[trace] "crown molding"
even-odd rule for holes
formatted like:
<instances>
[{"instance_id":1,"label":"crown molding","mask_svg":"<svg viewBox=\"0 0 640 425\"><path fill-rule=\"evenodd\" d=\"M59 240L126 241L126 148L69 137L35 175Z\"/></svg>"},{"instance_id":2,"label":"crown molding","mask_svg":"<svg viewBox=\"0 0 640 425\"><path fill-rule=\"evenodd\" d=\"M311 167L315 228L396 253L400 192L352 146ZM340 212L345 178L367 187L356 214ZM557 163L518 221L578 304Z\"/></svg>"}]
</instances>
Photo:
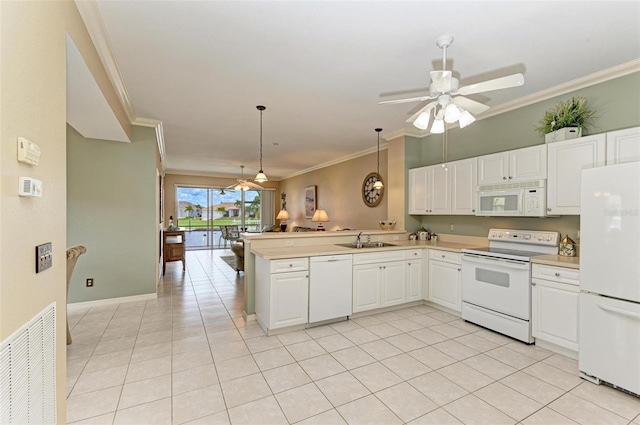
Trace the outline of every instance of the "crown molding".
<instances>
[{"instance_id":1,"label":"crown molding","mask_svg":"<svg viewBox=\"0 0 640 425\"><path fill-rule=\"evenodd\" d=\"M321 164L302 170L296 172L292 174L282 177L280 181L294 177L334 165L351 160L373 153L377 152L377 147L373 147L344 157ZM385 142L380 144L380 151L384 150L388 148L388 144L385 139Z\"/></svg>"},{"instance_id":2,"label":"crown molding","mask_svg":"<svg viewBox=\"0 0 640 425\"><path fill-rule=\"evenodd\" d=\"M478 118L479 120L491 117L553 98L568 93L602 83L634 73L640 72L640 59L634 59L634 60L576 79L569 81L515 100L501 104L491 108L485 113L481 114Z\"/></svg>"},{"instance_id":3,"label":"crown molding","mask_svg":"<svg viewBox=\"0 0 640 425\"><path fill-rule=\"evenodd\" d=\"M156 132L156 136L161 165L163 172L166 172L166 155L164 139L163 128L163 122L159 120L144 118L137 118L131 123L134 125L147 127L151 127L155 128Z\"/></svg>"},{"instance_id":4,"label":"crown molding","mask_svg":"<svg viewBox=\"0 0 640 425\"><path fill-rule=\"evenodd\" d=\"M74 1L87 30L108 76L115 89L120 102L126 113L128 118L131 123L137 118L121 74L115 57L112 50L105 26L96 1L78 0Z\"/></svg>"}]
</instances>

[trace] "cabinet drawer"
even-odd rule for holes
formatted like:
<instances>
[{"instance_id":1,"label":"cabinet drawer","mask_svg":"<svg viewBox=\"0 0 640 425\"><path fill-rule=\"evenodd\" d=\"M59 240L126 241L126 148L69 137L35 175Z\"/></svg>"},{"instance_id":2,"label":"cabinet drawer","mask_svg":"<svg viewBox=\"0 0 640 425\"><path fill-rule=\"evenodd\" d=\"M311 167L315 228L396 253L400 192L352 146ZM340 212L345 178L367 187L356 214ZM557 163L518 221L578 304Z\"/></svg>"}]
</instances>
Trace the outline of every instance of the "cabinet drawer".
<instances>
[{"instance_id":1,"label":"cabinet drawer","mask_svg":"<svg viewBox=\"0 0 640 425\"><path fill-rule=\"evenodd\" d=\"M532 271L532 277L535 278L548 280L566 284L579 286L579 270L570 268L537 264L533 264Z\"/></svg>"},{"instance_id":2,"label":"cabinet drawer","mask_svg":"<svg viewBox=\"0 0 640 425\"><path fill-rule=\"evenodd\" d=\"M356 254L353 255L353 264L369 264L382 262L399 261L405 260L405 250L388 250L386 251L381 251L368 253Z\"/></svg>"},{"instance_id":3,"label":"cabinet drawer","mask_svg":"<svg viewBox=\"0 0 640 425\"><path fill-rule=\"evenodd\" d=\"M441 261L461 265L461 254L453 252L436 250L429 250L429 259Z\"/></svg>"},{"instance_id":4,"label":"cabinet drawer","mask_svg":"<svg viewBox=\"0 0 640 425\"><path fill-rule=\"evenodd\" d=\"M304 271L308 270L308 257L303 257L301 258L284 259L278 260L274 260L270 261L270 272L273 273L291 272L298 271Z\"/></svg>"},{"instance_id":5,"label":"cabinet drawer","mask_svg":"<svg viewBox=\"0 0 640 425\"><path fill-rule=\"evenodd\" d=\"M406 258L407 260L416 259L421 259L423 250L421 249L411 249L413 250L408 250L404 253L406 253Z\"/></svg>"}]
</instances>

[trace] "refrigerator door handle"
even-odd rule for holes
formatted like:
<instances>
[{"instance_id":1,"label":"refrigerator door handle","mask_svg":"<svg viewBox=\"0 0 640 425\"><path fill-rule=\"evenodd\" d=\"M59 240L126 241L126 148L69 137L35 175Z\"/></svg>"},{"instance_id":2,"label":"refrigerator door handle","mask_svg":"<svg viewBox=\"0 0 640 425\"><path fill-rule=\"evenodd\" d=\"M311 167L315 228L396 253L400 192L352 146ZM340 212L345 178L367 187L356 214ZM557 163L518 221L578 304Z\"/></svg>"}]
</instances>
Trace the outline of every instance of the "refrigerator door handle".
<instances>
[{"instance_id":1,"label":"refrigerator door handle","mask_svg":"<svg viewBox=\"0 0 640 425\"><path fill-rule=\"evenodd\" d=\"M640 320L640 314L635 313L631 312L621 309L610 307L605 305L597 304L598 307L603 310L623 315L636 319Z\"/></svg>"}]
</instances>

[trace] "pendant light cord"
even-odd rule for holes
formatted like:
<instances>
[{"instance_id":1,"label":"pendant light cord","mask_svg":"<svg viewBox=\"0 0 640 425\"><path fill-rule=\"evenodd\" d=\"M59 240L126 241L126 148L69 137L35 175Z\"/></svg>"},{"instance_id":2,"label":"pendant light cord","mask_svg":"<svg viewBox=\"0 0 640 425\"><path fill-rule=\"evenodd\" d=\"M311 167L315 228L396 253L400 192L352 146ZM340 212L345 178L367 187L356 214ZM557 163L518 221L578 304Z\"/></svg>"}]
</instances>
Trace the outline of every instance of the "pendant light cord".
<instances>
[{"instance_id":1,"label":"pendant light cord","mask_svg":"<svg viewBox=\"0 0 640 425\"><path fill-rule=\"evenodd\" d=\"M263 150L262 133L263 135L263 111L261 108L260 113L260 172L262 172L263 168L262 166Z\"/></svg>"}]
</instances>

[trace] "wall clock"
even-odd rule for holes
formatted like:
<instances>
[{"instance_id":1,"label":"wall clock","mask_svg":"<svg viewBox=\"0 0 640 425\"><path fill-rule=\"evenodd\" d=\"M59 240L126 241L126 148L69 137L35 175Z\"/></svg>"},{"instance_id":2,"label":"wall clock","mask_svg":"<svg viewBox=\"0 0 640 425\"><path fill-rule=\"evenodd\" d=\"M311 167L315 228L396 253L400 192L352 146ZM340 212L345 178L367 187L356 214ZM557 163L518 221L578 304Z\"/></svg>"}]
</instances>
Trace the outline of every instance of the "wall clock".
<instances>
[{"instance_id":1,"label":"wall clock","mask_svg":"<svg viewBox=\"0 0 640 425\"><path fill-rule=\"evenodd\" d=\"M384 193L384 188L377 190L373 188L374 183L378 180L382 181L381 177L377 172L372 172L367 175L364 180L362 186L362 197L365 204L369 207L375 207L379 205L382 200Z\"/></svg>"}]
</instances>

